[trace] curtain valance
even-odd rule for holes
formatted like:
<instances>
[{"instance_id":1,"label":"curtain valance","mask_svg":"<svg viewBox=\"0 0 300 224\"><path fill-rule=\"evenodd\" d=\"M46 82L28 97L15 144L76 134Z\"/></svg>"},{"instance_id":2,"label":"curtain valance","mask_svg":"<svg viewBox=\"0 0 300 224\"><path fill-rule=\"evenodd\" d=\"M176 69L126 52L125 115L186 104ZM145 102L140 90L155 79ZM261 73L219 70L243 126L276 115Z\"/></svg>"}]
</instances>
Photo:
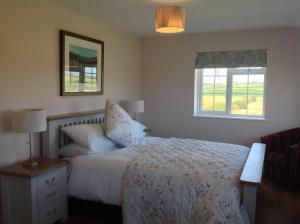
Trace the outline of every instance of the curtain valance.
<instances>
[{"instance_id":1,"label":"curtain valance","mask_svg":"<svg viewBox=\"0 0 300 224\"><path fill-rule=\"evenodd\" d=\"M243 50L241 51L230 51L208 52L202 52L196 53L195 68L201 69L202 68L225 68L248 67L267 67L267 50Z\"/></svg>"}]
</instances>

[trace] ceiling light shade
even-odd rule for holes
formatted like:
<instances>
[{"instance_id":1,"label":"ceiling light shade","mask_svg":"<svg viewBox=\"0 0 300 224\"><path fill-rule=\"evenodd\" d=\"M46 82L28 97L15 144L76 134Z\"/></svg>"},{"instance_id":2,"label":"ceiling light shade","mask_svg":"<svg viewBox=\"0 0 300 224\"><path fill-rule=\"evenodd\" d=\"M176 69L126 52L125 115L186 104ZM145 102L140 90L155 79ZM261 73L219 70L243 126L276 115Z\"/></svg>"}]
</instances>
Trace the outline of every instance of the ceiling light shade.
<instances>
[{"instance_id":1,"label":"ceiling light shade","mask_svg":"<svg viewBox=\"0 0 300 224\"><path fill-rule=\"evenodd\" d=\"M181 7L175 6L164 6L166 7L161 7L156 10L156 17L155 24L156 32L165 33L176 33L183 32L185 29L185 9Z\"/></svg>"}]
</instances>

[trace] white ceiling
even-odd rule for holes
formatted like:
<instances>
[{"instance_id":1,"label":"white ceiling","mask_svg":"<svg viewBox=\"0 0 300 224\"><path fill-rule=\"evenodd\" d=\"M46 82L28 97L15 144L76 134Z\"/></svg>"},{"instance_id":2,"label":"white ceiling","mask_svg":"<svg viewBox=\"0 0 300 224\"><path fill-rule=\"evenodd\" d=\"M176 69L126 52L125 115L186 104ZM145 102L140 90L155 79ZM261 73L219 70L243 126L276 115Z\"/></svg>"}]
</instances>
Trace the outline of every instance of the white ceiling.
<instances>
[{"instance_id":1,"label":"white ceiling","mask_svg":"<svg viewBox=\"0 0 300 224\"><path fill-rule=\"evenodd\" d=\"M87 15L133 34L140 36L150 36L157 35L154 30L154 19L155 9L160 6L167 5L176 5L185 7L187 12L186 23L186 33L248 29L282 27L300 27L300 0L56 0L56 2L62 6L79 12Z\"/></svg>"}]
</instances>

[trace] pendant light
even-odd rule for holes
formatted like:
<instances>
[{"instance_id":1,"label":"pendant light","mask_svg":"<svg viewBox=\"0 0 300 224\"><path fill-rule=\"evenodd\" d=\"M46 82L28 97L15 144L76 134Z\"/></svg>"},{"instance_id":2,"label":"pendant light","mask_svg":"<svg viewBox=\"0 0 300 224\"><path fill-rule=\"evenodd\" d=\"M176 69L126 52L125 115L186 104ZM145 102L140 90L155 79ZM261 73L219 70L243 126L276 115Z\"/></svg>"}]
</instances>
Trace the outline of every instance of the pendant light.
<instances>
[{"instance_id":1,"label":"pendant light","mask_svg":"<svg viewBox=\"0 0 300 224\"><path fill-rule=\"evenodd\" d=\"M155 24L156 32L163 33L176 33L183 32L185 29L185 9L181 7L175 6L165 6L157 9L156 12Z\"/></svg>"}]
</instances>

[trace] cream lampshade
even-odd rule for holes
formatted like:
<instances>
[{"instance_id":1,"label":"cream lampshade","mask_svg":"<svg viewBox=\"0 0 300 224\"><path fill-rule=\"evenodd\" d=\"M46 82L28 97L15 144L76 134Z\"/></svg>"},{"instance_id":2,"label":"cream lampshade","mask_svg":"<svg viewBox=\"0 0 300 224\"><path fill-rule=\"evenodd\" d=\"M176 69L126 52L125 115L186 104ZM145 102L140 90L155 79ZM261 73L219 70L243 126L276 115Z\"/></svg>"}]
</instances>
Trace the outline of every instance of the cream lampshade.
<instances>
[{"instance_id":1,"label":"cream lampshade","mask_svg":"<svg viewBox=\"0 0 300 224\"><path fill-rule=\"evenodd\" d=\"M123 100L122 105L124 109L125 110L129 113L133 114L136 119L136 114L139 113L143 113L144 111L144 100L132 100L130 101L124 101Z\"/></svg>"},{"instance_id":2,"label":"cream lampshade","mask_svg":"<svg viewBox=\"0 0 300 224\"><path fill-rule=\"evenodd\" d=\"M46 114L46 110L42 109L23 109L21 110L17 110L12 112L12 123L13 129L15 132L22 133L28 133L28 137L30 149L30 159L24 162L23 166L27 166L31 167L36 166L38 165L37 161L36 161L32 159L31 140L31 134L45 131L47 129Z\"/></svg>"},{"instance_id":3,"label":"cream lampshade","mask_svg":"<svg viewBox=\"0 0 300 224\"><path fill-rule=\"evenodd\" d=\"M181 7L175 6L165 6L157 9L156 12L155 24L156 32L165 33L176 33L183 32L185 29L185 9Z\"/></svg>"}]
</instances>

